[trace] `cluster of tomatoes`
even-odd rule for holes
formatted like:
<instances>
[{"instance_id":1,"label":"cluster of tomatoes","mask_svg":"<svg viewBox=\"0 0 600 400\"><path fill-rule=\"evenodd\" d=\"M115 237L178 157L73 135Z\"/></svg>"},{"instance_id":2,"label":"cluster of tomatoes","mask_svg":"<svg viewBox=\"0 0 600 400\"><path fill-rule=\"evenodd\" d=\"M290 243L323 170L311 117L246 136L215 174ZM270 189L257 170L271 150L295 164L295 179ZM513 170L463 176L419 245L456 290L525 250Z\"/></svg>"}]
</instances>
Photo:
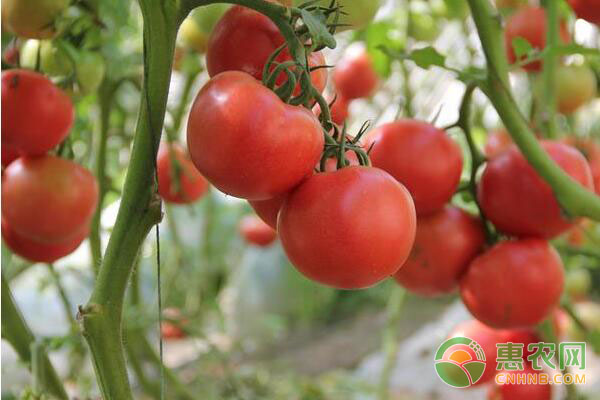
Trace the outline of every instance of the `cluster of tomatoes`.
<instances>
[{"instance_id":1,"label":"cluster of tomatoes","mask_svg":"<svg viewBox=\"0 0 600 400\"><path fill-rule=\"evenodd\" d=\"M47 78L39 73L22 69L13 69L2 72L2 168L2 237L9 248L21 256L32 261L52 262L74 251L87 236L91 220L97 205L98 187L95 177L85 168L71 161L49 153L67 137L73 121L74 111L70 98Z\"/></svg>"}]
</instances>

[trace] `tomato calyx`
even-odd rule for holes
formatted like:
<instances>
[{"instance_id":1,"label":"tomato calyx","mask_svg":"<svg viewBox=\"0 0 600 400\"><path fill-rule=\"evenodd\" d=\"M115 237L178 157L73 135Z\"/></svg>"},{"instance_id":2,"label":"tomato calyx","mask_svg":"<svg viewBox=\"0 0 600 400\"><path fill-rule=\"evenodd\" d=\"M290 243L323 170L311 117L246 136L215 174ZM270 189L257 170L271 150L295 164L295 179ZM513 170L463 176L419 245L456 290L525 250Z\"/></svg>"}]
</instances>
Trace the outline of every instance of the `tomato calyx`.
<instances>
[{"instance_id":1,"label":"tomato calyx","mask_svg":"<svg viewBox=\"0 0 600 400\"><path fill-rule=\"evenodd\" d=\"M370 166L371 164L368 155L369 150L365 151L360 142L361 137L366 133L370 126L370 121L366 121L361 127L357 135L353 138L347 135L346 127L345 123L341 130L334 123L332 129L333 135L325 134L325 146L319 166L319 171L324 172L328 170L327 165L328 160L333 158L337 159L336 168L340 169L351 165L352 163L347 159L346 152L351 151L356 155L359 165L364 166Z\"/></svg>"}]
</instances>

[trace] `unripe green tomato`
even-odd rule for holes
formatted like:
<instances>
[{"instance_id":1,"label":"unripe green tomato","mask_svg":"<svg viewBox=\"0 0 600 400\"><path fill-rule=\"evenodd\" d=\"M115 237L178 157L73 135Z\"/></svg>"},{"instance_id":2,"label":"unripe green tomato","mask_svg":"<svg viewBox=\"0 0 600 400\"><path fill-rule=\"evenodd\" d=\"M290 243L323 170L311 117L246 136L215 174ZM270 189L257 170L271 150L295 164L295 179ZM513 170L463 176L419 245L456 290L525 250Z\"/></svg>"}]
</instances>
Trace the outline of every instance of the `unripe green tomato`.
<instances>
[{"instance_id":1,"label":"unripe green tomato","mask_svg":"<svg viewBox=\"0 0 600 400\"><path fill-rule=\"evenodd\" d=\"M581 268L576 268L578 269L569 270L566 275L566 279L565 283L566 291L571 297L577 299L581 299L588 295L591 288L592 282L590 274L588 270Z\"/></svg>"},{"instance_id":2,"label":"unripe green tomato","mask_svg":"<svg viewBox=\"0 0 600 400\"><path fill-rule=\"evenodd\" d=\"M50 40L43 40L29 39L22 46L20 54L20 63L23 68L35 69L38 63L38 54L39 56L39 69L45 74L52 77L59 76L66 76L71 74L73 70L72 63L66 54Z\"/></svg>"},{"instance_id":3,"label":"unripe green tomato","mask_svg":"<svg viewBox=\"0 0 600 400\"><path fill-rule=\"evenodd\" d=\"M196 51L203 54L206 50L208 39L212 30L229 6L224 4L213 4L200 7L194 10L189 17L184 20L179 29L179 41L182 46Z\"/></svg>"},{"instance_id":4,"label":"unripe green tomato","mask_svg":"<svg viewBox=\"0 0 600 400\"><path fill-rule=\"evenodd\" d=\"M338 3L342 10L347 15L340 15L339 20L339 24L347 24L350 26L342 26L337 29L337 32L352 29L358 29L366 26L372 21L381 5L382 1L380 0L338 0ZM316 3L321 6L327 7L331 4L331 0L322 0ZM295 0L294 3L297 6L307 2L305 0Z\"/></svg>"},{"instance_id":5,"label":"unripe green tomato","mask_svg":"<svg viewBox=\"0 0 600 400\"><path fill-rule=\"evenodd\" d=\"M53 23L58 14L69 5L70 0L2 0L1 4L3 28L21 37L43 39L52 37L55 33Z\"/></svg>"},{"instance_id":6,"label":"unripe green tomato","mask_svg":"<svg viewBox=\"0 0 600 400\"><path fill-rule=\"evenodd\" d=\"M555 82L557 103L557 107L560 112L564 114L570 114L595 97L597 93L597 83L595 74L589 67L584 65L580 66L570 65L572 66L559 66L556 71Z\"/></svg>"},{"instance_id":7,"label":"unripe green tomato","mask_svg":"<svg viewBox=\"0 0 600 400\"><path fill-rule=\"evenodd\" d=\"M76 78L81 94L86 95L95 91L96 91L103 79L105 71L105 63L101 54L97 52L83 51L79 53L76 68Z\"/></svg>"},{"instance_id":8,"label":"unripe green tomato","mask_svg":"<svg viewBox=\"0 0 600 400\"><path fill-rule=\"evenodd\" d=\"M423 41L430 42L436 39L439 34L439 29L437 24L435 20L431 15L419 13L411 13L410 16L409 31L409 35L413 38L419 41Z\"/></svg>"}]
</instances>

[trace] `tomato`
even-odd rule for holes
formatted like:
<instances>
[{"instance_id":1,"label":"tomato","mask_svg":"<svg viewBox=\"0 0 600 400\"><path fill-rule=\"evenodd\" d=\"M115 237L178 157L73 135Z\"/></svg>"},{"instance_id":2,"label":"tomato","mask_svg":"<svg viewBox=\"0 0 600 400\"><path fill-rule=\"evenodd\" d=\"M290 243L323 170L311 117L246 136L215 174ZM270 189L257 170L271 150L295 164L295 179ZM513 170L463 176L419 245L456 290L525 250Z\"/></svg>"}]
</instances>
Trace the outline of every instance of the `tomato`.
<instances>
[{"instance_id":1,"label":"tomato","mask_svg":"<svg viewBox=\"0 0 600 400\"><path fill-rule=\"evenodd\" d=\"M535 352L528 350L528 346L533 343L537 343L541 341L541 339L534 329L514 329L512 330L499 330L500 338L499 343L506 343L510 342L519 344L523 344L523 359L526 365L531 363L526 358Z\"/></svg>"},{"instance_id":2,"label":"tomato","mask_svg":"<svg viewBox=\"0 0 600 400\"><path fill-rule=\"evenodd\" d=\"M58 47L54 45L52 41L48 40L43 40L29 39L22 45L20 53L20 63L22 68L35 69L39 64L39 69L49 76L67 76L73 72L73 65L65 52Z\"/></svg>"},{"instance_id":3,"label":"tomato","mask_svg":"<svg viewBox=\"0 0 600 400\"><path fill-rule=\"evenodd\" d=\"M474 260L470 265L460 283L460 291L463 302L475 317L489 326L500 328L512 328L532 326L541 322L551 314L559 302L563 287L564 279L562 262L558 254L544 239L522 239L513 241L502 241Z\"/></svg>"},{"instance_id":4,"label":"tomato","mask_svg":"<svg viewBox=\"0 0 600 400\"><path fill-rule=\"evenodd\" d=\"M102 56L99 52L83 51L78 54L76 69L76 76L79 90L81 94L86 95L95 92L101 83L104 77L106 67Z\"/></svg>"},{"instance_id":5,"label":"tomato","mask_svg":"<svg viewBox=\"0 0 600 400\"><path fill-rule=\"evenodd\" d=\"M368 134L364 146L367 150L372 147L370 155L373 166L380 168L388 172L408 188L414 200L417 212L419 216L430 214L442 208L450 199L456 190L459 183L463 164L461 149L445 132L426 122L405 119L382 125Z\"/></svg>"},{"instance_id":6,"label":"tomato","mask_svg":"<svg viewBox=\"0 0 600 400\"><path fill-rule=\"evenodd\" d=\"M279 212L285 200L286 194L281 195L271 199L255 201L249 201L249 203L254 210L261 219L268 225L275 230L277 227L277 220Z\"/></svg>"},{"instance_id":7,"label":"tomato","mask_svg":"<svg viewBox=\"0 0 600 400\"><path fill-rule=\"evenodd\" d=\"M3 0L1 5L2 9L2 21L3 29L6 29L18 36L30 38L51 38L55 33L53 22L60 12L67 8L70 2L69 0Z\"/></svg>"},{"instance_id":8,"label":"tomato","mask_svg":"<svg viewBox=\"0 0 600 400\"><path fill-rule=\"evenodd\" d=\"M248 215L241 220L239 226L239 231L242 237L249 243L261 247L265 247L274 242L277 236L276 231L257 216L253 215Z\"/></svg>"},{"instance_id":9,"label":"tomato","mask_svg":"<svg viewBox=\"0 0 600 400\"><path fill-rule=\"evenodd\" d=\"M178 40L183 47L191 49L196 51L200 53L204 53L206 51L208 39L208 33L202 32L196 21L193 18L189 17L184 20L180 26L178 33Z\"/></svg>"},{"instance_id":10,"label":"tomato","mask_svg":"<svg viewBox=\"0 0 600 400\"><path fill-rule=\"evenodd\" d=\"M198 171L187 155L185 149L180 145L176 143L171 145L172 155L177 161L177 166L173 165L168 143L161 143L158 153L157 158L158 192L161 197L167 202L179 204L189 204L201 198L208 191L208 182ZM178 187L173 177L177 170L179 180Z\"/></svg>"},{"instance_id":11,"label":"tomato","mask_svg":"<svg viewBox=\"0 0 600 400\"><path fill-rule=\"evenodd\" d=\"M598 141L591 139L584 139L573 137L566 137L564 142L573 146L582 152L588 161L592 174L596 193L600 195L600 144Z\"/></svg>"},{"instance_id":12,"label":"tomato","mask_svg":"<svg viewBox=\"0 0 600 400\"><path fill-rule=\"evenodd\" d=\"M32 71L15 69L2 72L2 111L3 115L1 123L2 133L2 144L28 155L36 155L45 153L60 143L68 134L74 119L74 111L70 98L45 77Z\"/></svg>"},{"instance_id":13,"label":"tomato","mask_svg":"<svg viewBox=\"0 0 600 400\"><path fill-rule=\"evenodd\" d=\"M588 66L580 65L570 65L568 66L558 66L556 71L555 84L555 91L557 103L557 110L564 114L569 114L574 112L580 107L596 97L597 91L597 83L595 74ZM539 76L536 85L536 90L543 94L543 80Z\"/></svg>"},{"instance_id":14,"label":"tomato","mask_svg":"<svg viewBox=\"0 0 600 400\"><path fill-rule=\"evenodd\" d=\"M379 78L375 70L371 59L366 50L362 49L360 51L349 53L344 56L335 67L333 74L333 82L339 94L349 100L370 97L375 90L379 82Z\"/></svg>"},{"instance_id":15,"label":"tomato","mask_svg":"<svg viewBox=\"0 0 600 400\"><path fill-rule=\"evenodd\" d=\"M356 289L369 287L394 274L402 265L408 256L415 237L416 220L413 202L407 190L385 171L376 168L357 166L351 166L332 172L318 173L308 178L287 197L279 214L278 231L285 251L293 265L304 275L310 279L323 284L342 289Z\"/></svg>"},{"instance_id":16,"label":"tomato","mask_svg":"<svg viewBox=\"0 0 600 400\"><path fill-rule=\"evenodd\" d=\"M182 317L179 309L170 307L163 310L163 320L160 327L161 337L165 340L173 340L185 338L187 336L185 332L182 327L188 324L188 320Z\"/></svg>"},{"instance_id":17,"label":"tomato","mask_svg":"<svg viewBox=\"0 0 600 400\"><path fill-rule=\"evenodd\" d=\"M542 372L534 370L530 367L526 367L521 371L506 371L500 372L505 376L499 377L503 383L510 379L517 383L519 379L524 379L527 384L508 383L492 385L488 392L488 400L552 400L552 389L551 384L529 383L529 376L534 375L538 375L537 380L539 383L539 377ZM524 375L524 377L519 378L519 375Z\"/></svg>"},{"instance_id":18,"label":"tomato","mask_svg":"<svg viewBox=\"0 0 600 400\"><path fill-rule=\"evenodd\" d=\"M39 242L23 236L16 232L6 223L2 219L2 236L6 245L16 254L32 262L40 262L51 263L70 254L77 249L84 239L88 236L89 226L86 226L71 239L66 240L65 242L49 243Z\"/></svg>"},{"instance_id":19,"label":"tomato","mask_svg":"<svg viewBox=\"0 0 600 400\"><path fill-rule=\"evenodd\" d=\"M418 41L430 42L435 40L440 33L438 24L434 17L428 14L412 12L409 15L410 19L409 24L409 33L411 37Z\"/></svg>"},{"instance_id":20,"label":"tomato","mask_svg":"<svg viewBox=\"0 0 600 400\"><path fill-rule=\"evenodd\" d=\"M3 145L1 149L1 164L3 168L6 167L15 160L19 157L19 152L14 149L8 146Z\"/></svg>"},{"instance_id":21,"label":"tomato","mask_svg":"<svg viewBox=\"0 0 600 400\"><path fill-rule=\"evenodd\" d=\"M233 196L254 200L266 200L287 192L309 175L320 158L324 143L322 127L312 112L302 107L288 105L280 100L274 93L248 74L236 71L229 71L212 78L199 92L192 106L187 129L187 142L192 160L200 172L220 190Z\"/></svg>"},{"instance_id":22,"label":"tomato","mask_svg":"<svg viewBox=\"0 0 600 400\"><path fill-rule=\"evenodd\" d=\"M573 226L573 221L565 217L558 202L555 197L551 188L537 173L515 146L490 161L489 161L482 175L478 188L478 196L480 204L487 218L501 231L507 234L523 237L531 236L545 238L552 238L567 230ZM552 159L569 175L583 185L593 190L593 182L589 165L581 153L572 147L559 142L549 141L542 141L542 146Z\"/></svg>"},{"instance_id":23,"label":"tomato","mask_svg":"<svg viewBox=\"0 0 600 400\"><path fill-rule=\"evenodd\" d=\"M8 166L4 172L2 188L2 218L19 235L38 242L51 243L63 243L77 237L81 231L90 221L96 209L98 194L98 186L95 178L88 170L68 160L47 155L34 158L19 158Z\"/></svg>"},{"instance_id":24,"label":"tomato","mask_svg":"<svg viewBox=\"0 0 600 400\"><path fill-rule=\"evenodd\" d=\"M485 156L491 159L501 154L509 148L514 143L509 133L505 130L497 130L488 134L484 149Z\"/></svg>"},{"instance_id":25,"label":"tomato","mask_svg":"<svg viewBox=\"0 0 600 400\"><path fill-rule=\"evenodd\" d=\"M414 293L425 296L435 296L452 292L457 286L458 280L469 264L482 248L485 240L481 222L477 219L457 207L447 206L433 215L418 218L415 242L408 259L395 276L396 280L403 286Z\"/></svg>"},{"instance_id":26,"label":"tomato","mask_svg":"<svg viewBox=\"0 0 600 400\"><path fill-rule=\"evenodd\" d=\"M19 61L20 56L20 52L19 48L15 45L9 45L4 51L2 55L2 60L9 65L17 65Z\"/></svg>"},{"instance_id":27,"label":"tomato","mask_svg":"<svg viewBox=\"0 0 600 400\"><path fill-rule=\"evenodd\" d=\"M598 25L600 25L600 0L567 0L573 9L577 17Z\"/></svg>"},{"instance_id":28,"label":"tomato","mask_svg":"<svg viewBox=\"0 0 600 400\"><path fill-rule=\"evenodd\" d=\"M336 0L342 13L339 18L339 23L345 25L338 28L336 32L352 29L358 29L366 26L371 22L372 22L378 10L381 6L383 0ZM316 5L324 7L328 7L332 4L330 0L321 0L316 2ZM295 5L297 6L307 2L306 0L294 0Z\"/></svg>"},{"instance_id":29,"label":"tomato","mask_svg":"<svg viewBox=\"0 0 600 400\"><path fill-rule=\"evenodd\" d=\"M480 345L485 355L485 359L486 367L484 372L480 379L475 385L478 386L486 383L492 380L496 372L497 343L502 343L503 336L501 331L493 329L476 320L472 319L461 323L456 327L454 329L450 335L450 337L465 337L473 340Z\"/></svg>"},{"instance_id":30,"label":"tomato","mask_svg":"<svg viewBox=\"0 0 600 400\"><path fill-rule=\"evenodd\" d=\"M206 60L208 72L211 77L225 71L243 71L261 81L265 64L274 51L285 42L276 25L267 17L251 9L240 6L232 6L224 15L214 28L209 39ZM311 73L312 84L321 93L327 84L327 68L320 68ZM309 54L309 66L314 67L326 64L323 54L319 51ZM279 62L290 61L291 57L288 50L284 49L275 60ZM282 72L276 83L281 84L287 80L286 74ZM299 85L296 89L296 94L299 94Z\"/></svg>"},{"instance_id":31,"label":"tomato","mask_svg":"<svg viewBox=\"0 0 600 400\"><path fill-rule=\"evenodd\" d=\"M587 269L578 268L569 270L566 275L566 292L575 300L580 300L585 298L589 293L592 286L592 279L590 273Z\"/></svg>"},{"instance_id":32,"label":"tomato","mask_svg":"<svg viewBox=\"0 0 600 400\"><path fill-rule=\"evenodd\" d=\"M523 7L507 18L504 35L506 49L508 58L510 63L515 63L516 57L512 44L514 39L519 38L525 39L534 49L543 50L546 45L546 21L545 10L540 7L527 6L529 7ZM570 43L570 36L564 19L560 24L559 33L560 40L564 43ZM541 70L541 61L535 61L522 66L525 70L533 72Z\"/></svg>"}]
</instances>

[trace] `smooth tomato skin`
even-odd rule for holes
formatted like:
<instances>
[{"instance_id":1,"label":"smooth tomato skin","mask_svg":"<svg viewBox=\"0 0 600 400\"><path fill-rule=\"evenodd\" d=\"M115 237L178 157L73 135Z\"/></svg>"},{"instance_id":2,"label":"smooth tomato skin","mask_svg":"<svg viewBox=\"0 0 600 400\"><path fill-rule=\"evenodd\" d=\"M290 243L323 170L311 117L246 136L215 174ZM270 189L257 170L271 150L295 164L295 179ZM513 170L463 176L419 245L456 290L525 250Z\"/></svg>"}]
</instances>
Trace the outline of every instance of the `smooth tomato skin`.
<instances>
[{"instance_id":1,"label":"smooth tomato skin","mask_svg":"<svg viewBox=\"0 0 600 400\"><path fill-rule=\"evenodd\" d=\"M3 0L1 5L2 7L2 21L3 29L6 29L18 36L29 38L49 38L54 36L55 32L53 24L54 20L63 9L67 8L69 4L69 0Z\"/></svg>"},{"instance_id":2,"label":"smooth tomato skin","mask_svg":"<svg viewBox=\"0 0 600 400\"><path fill-rule=\"evenodd\" d=\"M591 139L581 139L574 137L566 137L564 142L575 147L580 150L588 162L591 170L595 190L598 195L600 195L600 144L598 141Z\"/></svg>"},{"instance_id":3,"label":"smooth tomato skin","mask_svg":"<svg viewBox=\"0 0 600 400\"><path fill-rule=\"evenodd\" d=\"M371 96L377 87L379 82L379 78L375 70L371 59L365 49L356 53L348 54L342 58L336 66L333 73L333 82L339 94L349 100L360 98L366 98Z\"/></svg>"},{"instance_id":4,"label":"smooth tomato skin","mask_svg":"<svg viewBox=\"0 0 600 400\"><path fill-rule=\"evenodd\" d=\"M573 9L577 17L598 25L600 25L600 0L567 0Z\"/></svg>"},{"instance_id":5,"label":"smooth tomato skin","mask_svg":"<svg viewBox=\"0 0 600 400\"><path fill-rule=\"evenodd\" d=\"M535 331L535 329L513 329L511 330L500 330L501 339L499 343L505 343L510 342L524 345L523 350L523 358L526 364L531 364L526 358L535 352L528 350L528 345L533 343L537 343L542 341L538 334Z\"/></svg>"},{"instance_id":6,"label":"smooth tomato skin","mask_svg":"<svg viewBox=\"0 0 600 400\"><path fill-rule=\"evenodd\" d=\"M484 148L484 154L490 159L495 157L501 154L509 148L514 143L509 133L505 130L497 130L488 134L486 142Z\"/></svg>"},{"instance_id":7,"label":"smooth tomato skin","mask_svg":"<svg viewBox=\"0 0 600 400\"><path fill-rule=\"evenodd\" d=\"M52 243L51 244L36 241L20 235L11 228L2 220L2 236L9 249L21 257L33 262L38 262L51 263L74 252L88 235L90 229L87 225L74 237L64 242Z\"/></svg>"},{"instance_id":8,"label":"smooth tomato skin","mask_svg":"<svg viewBox=\"0 0 600 400\"><path fill-rule=\"evenodd\" d=\"M521 8L507 18L504 34L505 45L508 59L511 64L515 63L517 60L512 43L515 38L522 38L529 42L532 47L539 50L543 50L546 45L546 21L545 10L541 7L528 6ZM570 43L570 36L565 21L561 20L559 30L559 39L564 43ZM541 61L534 61L523 66L524 69L531 72L536 72L540 70L542 65Z\"/></svg>"},{"instance_id":9,"label":"smooth tomato skin","mask_svg":"<svg viewBox=\"0 0 600 400\"><path fill-rule=\"evenodd\" d=\"M312 112L304 108L283 103L274 93L248 74L236 71L227 71L213 78L200 90L192 106L188 122L187 141L190 155L198 170L215 186L226 194L250 200L266 200L282 194L290 190L311 173L321 154L324 144L324 139L321 125Z\"/></svg>"},{"instance_id":10,"label":"smooth tomato skin","mask_svg":"<svg viewBox=\"0 0 600 400\"><path fill-rule=\"evenodd\" d=\"M20 235L34 241L46 243L62 243L78 237L83 227L88 225L96 209L98 197L98 187L95 177L85 168L69 160L48 155L34 158L19 158L9 165L4 172L2 186L2 217L9 226Z\"/></svg>"},{"instance_id":11,"label":"smooth tomato skin","mask_svg":"<svg viewBox=\"0 0 600 400\"><path fill-rule=\"evenodd\" d=\"M32 71L15 69L2 72L2 111L3 115L1 123L2 131L2 146L7 145L24 154L31 155L41 155L58 145L68 134L74 120L74 111L70 98L47 78L42 75Z\"/></svg>"},{"instance_id":12,"label":"smooth tomato skin","mask_svg":"<svg viewBox=\"0 0 600 400\"><path fill-rule=\"evenodd\" d=\"M430 214L442 208L450 199L458 187L463 164L462 153L460 148L445 132L426 122L405 119L383 125L370 132L365 140L365 149L371 148L370 156L373 166L385 170L407 187L413 197L416 209L419 216Z\"/></svg>"},{"instance_id":13,"label":"smooth tomato skin","mask_svg":"<svg viewBox=\"0 0 600 400\"><path fill-rule=\"evenodd\" d=\"M449 337L455 337L462 336L476 341L481 347L484 352L486 361L486 367L482 376L475 386L479 386L491 381L495 375L496 369L497 343L503 343L502 331L494 329L486 325L475 319L471 319L463 322L455 327Z\"/></svg>"},{"instance_id":14,"label":"smooth tomato skin","mask_svg":"<svg viewBox=\"0 0 600 400\"><path fill-rule=\"evenodd\" d=\"M206 63L209 76L213 77L225 71L243 71L253 76L258 80L262 80L264 66L268 59L278 47L286 42L276 25L266 16L254 10L241 6L232 6L223 16L215 26L209 38L206 56ZM311 72L312 83L319 92L323 91L327 82L328 73L326 68L321 68ZM323 54L319 52L314 52L309 55L309 66L314 67L326 64ZM284 49L275 60L282 62L292 60L288 50ZM284 72L278 78L277 83L282 84L288 79ZM296 89L295 94L299 94L299 85Z\"/></svg>"},{"instance_id":15,"label":"smooth tomato skin","mask_svg":"<svg viewBox=\"0 0 600 400\"><path fill-rule=\"evenodd\" d=\"M376 168L357 166L351 166L332 172L318 173L307 179L288 196L279 214L278 232L285 251L293 265L304 275L311 280L340 289L356 289L369 287L393 275L402 265L408 256L414 240L416 225L416 219L413 202L407 190L385 171Z\"/></svg>"},{"instance_id":16,"label":"smooth tomato skin","mask_svg":"<svg viewBox=\"0 0 600 400\"><path fill-rule=\"evenodd\" d=\"M275 241L277 235L276 231L256 215L248 215L241 220L238 228L241 235L248 243L261 247L266 247Z\"/></svg>"},{"instance_id":17,"label":"smooth tomato skin","mask_svg":"<svg viewBox=\"0 0 600 400\"><path fill-rule=\"evenodd\" d=\"M274 229L277 229L277 221L279 212L285 200L287 193L284 194L271 199L255 201L248 201L250 205L254 210L259 217L269 226Z\"/></svg>"},{"instance_id":18,"label":"smooth tomato skin","mask_svg":"<svg viewBox=\"0 0 600 400\"><path fill-rule=\"evenodd\" d=\"M487 396L488 400L552 400L552 385L548 384L509 384L495 384L490 386ZM541 371L537 371L528 366L522 371L502 371L503 374L519 375L524 374L541 374ZM517 379L515 375L515 383Z\"/></svg>"},{"instance_id":19,"label":"smooth tomato skin","mask_svg":"<svg viewBox=\"0 0 600 400\"><path fill-rule=\"evenodd\" d=\"M394 277L397 282L412 292L424 296L435 296L450 293L456 289L460 277L473 259L481 250L485 241L484 233L480 220L454 206L446 206L445 208L431 215L418 218L415 241L410 256Z\"/></svg>"},{"instance_id":20,"label":"smooth tomato skin","mask_svg":"<svg viewBox=\"0 0 600 400\"><path fill-rule=\"evenodd\" d=\"M487 218L501 231L507 234L522 237L529 237L552 238L566 231L574 225L574 221L568 219L564 216L551 188L537 173L515 146L500 155L489 161L483 173L478 186L478 198L481 206ZM563 143L552 141L542 141L542 146L553 160L570 176L589 189L593 190L593 181L589 165L581 153L576 149Z\"/></svg>"},{"instance_id":21,"label":"smooth tomato skin","mask_svg":"<svg viewBox=\"0 0 600 400\"><path fill-rule=\"evenodd\" d=\"M207 191L209 186L206 180L195 167L189 158L184 148L175 142L171 147L173 154L179 165L179 188L176 187L176 183L174 177L175 167L171 162L171 157L168 143L164 142L160 145L157 158L158 192L161 197L167 202L179 204L189 204L201 198Z\"/></svg>"},{"instance_id":22,"label":"smooth tomato skin","mask_svg":"<svg viewBox=\"0 0 600 400\"><path fill-rule=\"evenodd\" d=\"M597 81L596 76L590 67L583 65L570 65L566 66L557 66L555 82L557 101L557 110L564 114L569 114L574 112L583 105L587 103L597 96Z\"/></svg>"},{"instance_id":23,"label":"smooth tomato skin","mask_svg":"<svg viewBox=\"0 0 600 400\"><path fill-rule=\"evenodd\" d=\"M511 328L530 327L539 323L552 314L560 299L564 284L564 275L562 262L559 255L544 239L522 239L511 241L504 241L499 243L473 261L462 278L460 284L460 293L464 304L477 319L489 326L497 328Z\"/></svg>"},{"instance_id":24,"label":"smooth tomato skin","mask_svg":"<svg viewBox=\"0 0 600 400\"><path fill-rule=\"evenodd\" d=\"M1 164L3 168L7 167L7 166L19 157L19 152L9 146L3 145L1 149Z\"/></svg>"}]
</instances>

